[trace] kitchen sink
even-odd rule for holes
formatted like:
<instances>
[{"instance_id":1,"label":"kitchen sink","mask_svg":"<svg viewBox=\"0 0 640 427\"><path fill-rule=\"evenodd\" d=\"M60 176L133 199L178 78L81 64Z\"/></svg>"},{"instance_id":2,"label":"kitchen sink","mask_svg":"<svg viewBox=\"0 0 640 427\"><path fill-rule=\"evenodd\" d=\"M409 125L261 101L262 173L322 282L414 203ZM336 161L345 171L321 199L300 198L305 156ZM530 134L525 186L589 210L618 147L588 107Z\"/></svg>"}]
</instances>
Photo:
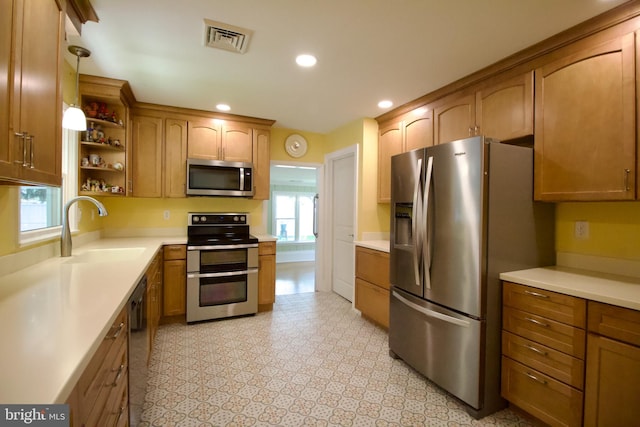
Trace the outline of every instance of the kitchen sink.
<instances>
[{"instance_id":1,"label":"kitchen sink","mask_svg":"<svg viewBox=\"0 0 640 427\"><path fill-rule=\"evenodd\" d=\"M116 248L94 249L89 249L71 257L66 263L94 263L113 262L130 261L141 255L146 249L142 247L135 247L131 248L127 247L128 248Z\"/></svg>"}]
</instances>

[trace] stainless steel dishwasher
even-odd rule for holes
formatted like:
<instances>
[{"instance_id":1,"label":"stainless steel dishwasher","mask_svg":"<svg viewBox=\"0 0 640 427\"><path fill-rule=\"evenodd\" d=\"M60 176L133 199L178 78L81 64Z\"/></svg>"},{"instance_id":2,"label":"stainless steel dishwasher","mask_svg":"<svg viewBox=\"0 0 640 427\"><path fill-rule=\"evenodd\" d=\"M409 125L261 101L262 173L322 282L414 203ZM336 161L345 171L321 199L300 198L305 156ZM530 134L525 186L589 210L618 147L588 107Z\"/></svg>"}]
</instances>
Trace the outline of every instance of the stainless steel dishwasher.
<instances>
[{"instance_id":1,"label":"stainless steel dishwasher","mask_svg":"<svg viewBox=\"0 0 640 427\"><path fill-rule=\"evenodd\" d=\"M129 300L129 324L130 326L129 335L129 409L130 427L134 427L139 425L146 391L147 375L148 347L148 332L146 312L146 293L147 279L145 275L140 281Z\"/></svg>"}]
</instances>

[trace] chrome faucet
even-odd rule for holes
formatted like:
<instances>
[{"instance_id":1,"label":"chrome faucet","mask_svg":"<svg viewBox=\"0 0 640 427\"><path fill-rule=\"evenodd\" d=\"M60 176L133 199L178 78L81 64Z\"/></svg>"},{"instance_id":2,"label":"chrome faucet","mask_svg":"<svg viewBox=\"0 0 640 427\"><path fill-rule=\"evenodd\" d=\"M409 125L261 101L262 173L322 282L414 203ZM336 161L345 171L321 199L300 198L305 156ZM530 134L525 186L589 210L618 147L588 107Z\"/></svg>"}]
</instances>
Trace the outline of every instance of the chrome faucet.
<instances>
[{"instance_id":1,"label":"chrome faucet","mask_svg":"<svg viewBox=\"0 0 640 427\"><path fill-rule=\"evenodd\" d=\"M68 201L63 208L63 217L61 239L61 257L67 257L71 256L72 246L71 233L69 227L68 213L71 204L77 201L84 200L94 203L98 209L99 216L107 216L108 212L103 204L94 198L86 196L78 196Z\"/></svg>"}]
</instances>

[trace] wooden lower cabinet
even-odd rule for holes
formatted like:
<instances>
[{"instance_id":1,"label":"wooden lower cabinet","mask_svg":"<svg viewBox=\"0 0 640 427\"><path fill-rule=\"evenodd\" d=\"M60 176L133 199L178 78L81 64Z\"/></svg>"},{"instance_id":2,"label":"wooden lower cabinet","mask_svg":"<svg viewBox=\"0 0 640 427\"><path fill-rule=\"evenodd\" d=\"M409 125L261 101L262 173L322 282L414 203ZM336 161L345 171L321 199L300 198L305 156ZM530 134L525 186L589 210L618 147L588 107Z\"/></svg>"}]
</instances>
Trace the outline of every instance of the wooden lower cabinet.
<instances>
[{"instance_id":1,"label":"wooden lower cabinet","mask_svg":"<svg viewBox=\"0 0 640 427\"><path fill-rule=\"evenodd\" d=\"M507 357L502 358L502 395L512 403L539 419L553 426L581 426L582 410L583 392L551 377Z\"/></svg>"},{"instance_id":2,"label":"wooden lower cabinet","mask_svg":"<svg viewBox=\"0 0 640 427\"><path fill-rule=\"evenodd\" d=\"M162 316L165 318L173 316L184 316L186 313L186 245L165 245L163 251L164 256L163 271L163 296L162 301L163 307Z\"/></svg>"},{"instance_id":3,"label":"wooden lower cabinet","mask_svg":"<svg viewBox=\"0 0 640 427\"><path fill-rule=\"evenodd\" d=\"M389 254L385 252L375 250L359 246L356 246L355 308L361 312L363 316L386 329L389 327L389 308L390 292L389 269Z\"/></svg>"},{"instance_id":4,"label":"wooden lower cabinet","mask_svg":"<svg viewBox=\"0 0 640 427\"><path fill-rule=\"evenodd\" d=\"M587 360L584 423L585 426L625 426L638 425L640 418L640 312L595 302L589 302L589 332L587 342Z\"/></svg>"},{"instance_id":5,"label":"wooden lower cabinet","mask_svg":"<svg viewBox=\"0 0 640 427\"><path fill-rule=\"evenodd\" d=\"M72 425L76 427L81 426L99 427L104 426L127 426L129 421L128 408L128 328L127 307L125 307L119 315L81 376L67 401L70 406Z\"/></svg>"},{"instance_id":6,"label":"wooden lower cabinet","mask_svg":"<svg viewBox=\"0 0 640 427\"><path fill-rule=\"evenodd\" d=\"M583 413L585 345L587 302L583 299L508 282L503 282L503 317L501 394L505 399L542 421L552 426L581 426Z\"/></svg>"},{"instance_id":7,"label":"wooden lower cabinet","mask_svg":"<svg viewBox=\"0 0 640 427\"><path fill-rule=\"evenodd\" d=\"M259 262L258 285L258 310L259 312L272 310L275 299L275 287L276 265L276 241L259 242Z\"/></svg>"}]
</instances>

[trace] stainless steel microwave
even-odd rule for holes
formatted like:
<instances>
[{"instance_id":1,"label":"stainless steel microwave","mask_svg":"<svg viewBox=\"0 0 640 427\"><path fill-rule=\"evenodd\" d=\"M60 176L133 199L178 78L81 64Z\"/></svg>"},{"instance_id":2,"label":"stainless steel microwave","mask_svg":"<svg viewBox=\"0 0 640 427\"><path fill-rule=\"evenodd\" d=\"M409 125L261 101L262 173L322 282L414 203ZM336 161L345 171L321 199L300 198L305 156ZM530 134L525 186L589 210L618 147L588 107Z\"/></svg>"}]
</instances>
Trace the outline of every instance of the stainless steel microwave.
<instances>
[{"instance_id":1,"label":"stainless steel microwave","mask_svg":"<svg viewBox=\"0 0 640 427\"><path fill-rule=\"evenodd\" d=\"M211 196L250 197L254 195L253 176L253 164L244 162L233 162L216 160L194 159L191 158L187 160L187 177L186 194L193 196Z\"/></svg>"}]
</instances>

